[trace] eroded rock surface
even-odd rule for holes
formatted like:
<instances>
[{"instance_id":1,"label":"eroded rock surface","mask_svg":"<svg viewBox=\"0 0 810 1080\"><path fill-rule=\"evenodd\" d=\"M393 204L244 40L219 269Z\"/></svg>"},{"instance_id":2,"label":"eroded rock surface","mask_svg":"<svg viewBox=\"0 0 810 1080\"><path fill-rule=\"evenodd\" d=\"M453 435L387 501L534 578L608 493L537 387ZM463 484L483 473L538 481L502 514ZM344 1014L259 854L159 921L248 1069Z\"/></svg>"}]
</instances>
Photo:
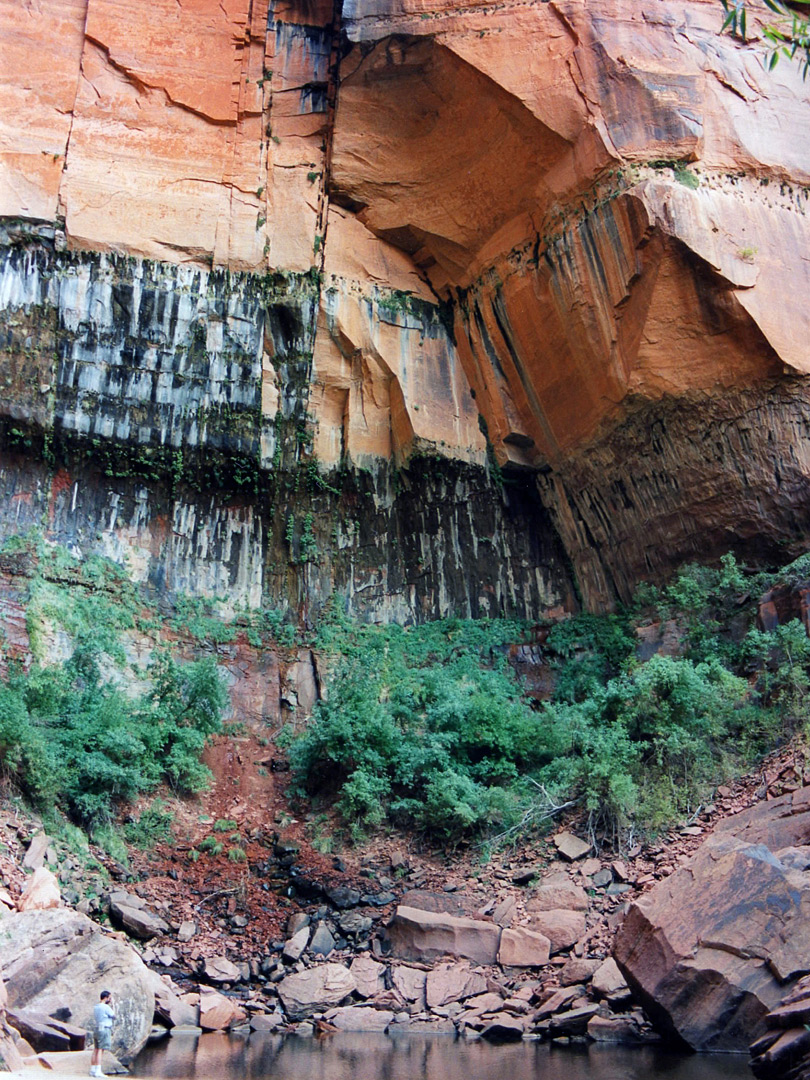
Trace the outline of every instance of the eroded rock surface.
<instances>
[{"instance_id":1,"label":"eroded rock surface","mask_svg":"<svg viewBox=\"0 0 810 1080\"><path fill-rule=\"evenodd\" d=\"M3 920L3 947L0 951L0 977L5 981L9 1008L27 1011L47 1017L68 1007L70 1025L87 1030L92 1029L92 1012L102 989L112 989L117 1002L112 1050L117 1056L128 1059L134 1056L146 1042L155 1010L155 1000L151 975L135 951L107 933L84 915L66 908L20 912Z\"/></svg>"},{"instance_id":2,"label":"eroded rock surface","mask_svg":"<svg viewBox=\"0 0 810 1080\"><path fill-rule=\"evenodd\" d=\"M720 33L716 0L568 0L522 4L348 0L337 18L332 4L230 3L135 0L123 13L108 0L60 0L48 5L10 5L0 15L0 37L7 59L0 88L0 213L5 219L0 300L3 315L1 435L25 454L4 461L6 494L18 517L40 523L47 505L49 534L118 557L179 592L230 593L251 604L267 593L294 607L347 589L359 612L389 619L447 614L537 614L576 603L567 567L573 565L586 606L597 609L627 598L640 578L661 579L686 558L709 559L732 547L748 558L774 562L798 554L809 536L806 306L782 301L808 291L810 148L804 138L810 90L793 64L765 71L752 12L748 46ZM301 466L312 479L319 560L308 559L301 514L285 482ZM338 529L332 537L334 468L350 474ZM492 481L495 464L523 486L523 495ZM453 464L436 489L425 460Z\"/></svg>"},{"instance_id":3,"label":"eroded rock surface","mask_svg":"<svg viewBox=\"0 0 810 1080\"><path fill-rule=\"evenodd\" d=\"M618 933L613 953L632 990L661 1028L678 1036L695 1049L741 1051L764 1030L766 1015L777 1006L794 980L810 971L810 879L805 869L796 869L796 852L801 853L810 828L810 788L804 788L725 820L687 863L633 904Z\"/></svg>"}]
</instances>

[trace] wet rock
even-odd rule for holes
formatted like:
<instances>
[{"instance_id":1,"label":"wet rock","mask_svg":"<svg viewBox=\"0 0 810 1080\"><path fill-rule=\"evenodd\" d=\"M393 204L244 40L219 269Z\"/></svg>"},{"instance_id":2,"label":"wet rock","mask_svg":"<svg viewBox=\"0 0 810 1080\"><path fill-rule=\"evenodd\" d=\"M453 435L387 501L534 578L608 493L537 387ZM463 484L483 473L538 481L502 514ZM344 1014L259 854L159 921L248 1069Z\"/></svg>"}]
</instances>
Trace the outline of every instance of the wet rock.
<instances>
[{"instance_id":1,"label":"wet rock","mask_svg":"<svg viewBox=\"0 0 810 1080\"><path fill-rule=\"evenodd\" d=\"M604 1017L597 1014L589 1019L587 1025L587 1034L592 1040L602 1043L624 1045L637 1045L641 1040L641 1036L637 1025L633 1019L619 1016Z\"/></svg>"},{"instance_id":2,"label":"wet rock","mask_svg":"<svg viewBox=\"0 0 810 1080\"><path fill-rule=\"evenodd\" d=\"M580 1036L586 1034L590 1020L596 1015L600 1006L594 1002L568 1011L555 1013L549 1020L549 1031L552 1036Z\"/></svg>"},{"instance_id":3,"label":"wet rock","mask_svg":"<svg viewBox=\"0 0 810 1080\"><path fill-rule=\"evenodd\" d=\"M493 924L473 919L433 913L400 905L387 931L394 956L415 960L432 960L446 954L465 958L481 964L495 964L497 959L501 930Z\"/></svg>"},{"instance_id":4,"label":"wet rock","mask_svg":"<svg viewBox=\"0 0 810 1080\"><path fill-rule=\"evenodd\" d=\"M491 1017L481 1031L481 1037L493 1042L518 1041L523 1038L524 1028L524 1022L506 1012L500 1012Z\"/></svg>"},{"instance_id":5,"label":"wet rock","mask_svg":"<svg viewBox=\"0 0 810 1080\"><path fill-rule=\"evenodd\" d=\"M341 1004L356 988L355 980L348 969L339 964L332 963L310 968L302 972L287 976L277 984L278 992L288 1018L292 1020L303 1019L327 1008Z\"/></svg>"}]
</instances>

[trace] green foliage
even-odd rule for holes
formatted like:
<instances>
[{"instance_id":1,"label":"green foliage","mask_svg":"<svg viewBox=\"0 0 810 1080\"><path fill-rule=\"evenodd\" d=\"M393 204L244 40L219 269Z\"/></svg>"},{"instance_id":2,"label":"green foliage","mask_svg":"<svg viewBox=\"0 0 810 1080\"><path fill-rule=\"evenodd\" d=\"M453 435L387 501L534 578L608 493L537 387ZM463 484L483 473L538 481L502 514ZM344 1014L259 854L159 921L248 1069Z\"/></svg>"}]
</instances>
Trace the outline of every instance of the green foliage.
<instances>
[{"instance_id":1,"label":"green foliage","mask_svg":"<svg viewBox=\"0 0 810 1080\"><path fill-rule=\"evenodd\" d=\"M350 823L366 827L381 824L386 817L456 839L491 822L506 820L513 802L507 790L521 770L540 760L546 740L537 716L523 700L520 687L506 659L506 646L523 634L523 626L515 622L449 620L412 628L355 626L334 612L319 629L319 647L342 656L326 702L319 703L312 723L290 748L291 763L302 790L332 786L341 815Z\"/></svg>"},{"instance_id":2,"label":"green foliage","mask_svg":"<svg viewBox=\"0 0 810 1080\"><path fill-rule=\"evenodd\" d=\"M224 846L222 842L218 840L213 836L209 835L204 838L197 846L200 851L206 852L215 855L221 854Z\"/></svg>"},{"instance_id":3,"label":"green foliage","mask_svg":"<svg viewBox=\"0 0 810 1080\"><path fill-rule=\"evenodd\" d=\"M136 820L128 823L124 826L124 838L131 844L144 850L149 850L159 843L170 841L172 834L172 815L165 810L165 805L162 800L156 799L149 807L144 810Z\"/></svg>"},{"instance_id":4,"label":"green foliage","mask_svg":"<svg viewBox=\"0 0 810 1080\"><path fill-rule=\"evenodd\" d=\"M97 639L87 634L80 638L70 659L58 665L34 666L27 675L14 670L7 684L0 684L0 747L6 771L38 807L59 805L84 826L97 830L111 822L115 801L130 799L154 789L161 781L168 781L180 792L194 792L206 785L209 774L198 758L208 736L220 729L226 693L215 664L210 659L179 665L167 654L159 654L152 667L153 690L140 700L129 700L120 690L103 681L98 664L104 633Z\"/></svg>"},{"instance_id":5,"label":"green foliage","mask_svg":"<svg viewBox=\"0 0 810 1080\"><path fill-rule=\"evenodd\" d=\"M794 8L799 5L807 5L810 0L764 0L765 6L778 18L764 27L763 35L767 43L767 67L772 71L781 57L798 62L804 79L810 70L810 20L805 12L797 12ZM745 40L747 35L747 0L720 0L725 14L720 32L729 32Z\"/></svg>"}]
</instances>

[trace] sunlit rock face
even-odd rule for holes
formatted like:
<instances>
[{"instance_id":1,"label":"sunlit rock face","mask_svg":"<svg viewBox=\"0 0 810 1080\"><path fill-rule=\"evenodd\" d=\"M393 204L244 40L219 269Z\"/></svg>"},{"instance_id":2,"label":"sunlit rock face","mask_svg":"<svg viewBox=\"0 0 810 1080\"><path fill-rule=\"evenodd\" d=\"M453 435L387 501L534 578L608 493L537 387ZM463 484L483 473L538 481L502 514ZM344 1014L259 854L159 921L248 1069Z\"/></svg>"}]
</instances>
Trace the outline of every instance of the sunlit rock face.
<instances>
[{"instance_id":1,"label":"sunlit rock face","mask_svg":"<svg viewBox=\"0 0 810 1080\"><path fill-rule=\"evenodd\" d=\"M339 590L360 597L369 616L419 618L442 613L529 613L574 605L572 571L587 607L609 607L644 579L660 580L685 558L711 559L731 547L752 560L791 558L810 533L807 414L810 163L810 87L788 62L766 73L759 48L720 35L717 0L564 0L516 5L374 0L216 2L62 0L48 5L6 5L0 17L5 64L0 92L0 212L5 218L0 287L4 431L15 462L84 477L96 470L131 501L137 478L153 536L150 570L172 587L170 546L191 527L210 537L251 533L240 556L228 540L228 573L204 569L218 544L194 541L182 585L203 591L235 587L252 603L264 590L302 608ZM312 525L327 502L336 525Z\"/></svg>"}]
</instances>

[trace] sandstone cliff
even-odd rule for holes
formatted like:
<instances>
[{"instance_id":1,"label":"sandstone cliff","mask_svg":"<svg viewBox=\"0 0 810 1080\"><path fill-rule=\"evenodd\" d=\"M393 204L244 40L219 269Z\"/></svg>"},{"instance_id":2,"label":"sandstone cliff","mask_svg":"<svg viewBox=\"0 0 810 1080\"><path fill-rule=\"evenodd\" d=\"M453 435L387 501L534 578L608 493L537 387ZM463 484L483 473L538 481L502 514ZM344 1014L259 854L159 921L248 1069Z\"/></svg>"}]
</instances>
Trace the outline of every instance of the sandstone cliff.
<instances>
[{"instance_id":1,"label":"sandstone cliff","mask_svg":"<svg viewBox=\"0 0 810 1080\"><path fill-rule=\"evenodd\" d=\"M802 551L809 533L807 411L810 153L805 131L810 91L789 63L767 74L757 47L720 35L716 0L605 0L463 5L427 0L133 2L124 9L105 0L59 0L55 3L6 5L1 14L0 163L3 466L6 532L43 522L61 540L130 559L159 590L227 593L252 603L265 592L306 610L340 589L352 609L384 618L540 612L574 603L572 571L587 607L605 607L688 558L711 558L732 547L747 558L778 561Z\"/></svg>"}]
</instances>

